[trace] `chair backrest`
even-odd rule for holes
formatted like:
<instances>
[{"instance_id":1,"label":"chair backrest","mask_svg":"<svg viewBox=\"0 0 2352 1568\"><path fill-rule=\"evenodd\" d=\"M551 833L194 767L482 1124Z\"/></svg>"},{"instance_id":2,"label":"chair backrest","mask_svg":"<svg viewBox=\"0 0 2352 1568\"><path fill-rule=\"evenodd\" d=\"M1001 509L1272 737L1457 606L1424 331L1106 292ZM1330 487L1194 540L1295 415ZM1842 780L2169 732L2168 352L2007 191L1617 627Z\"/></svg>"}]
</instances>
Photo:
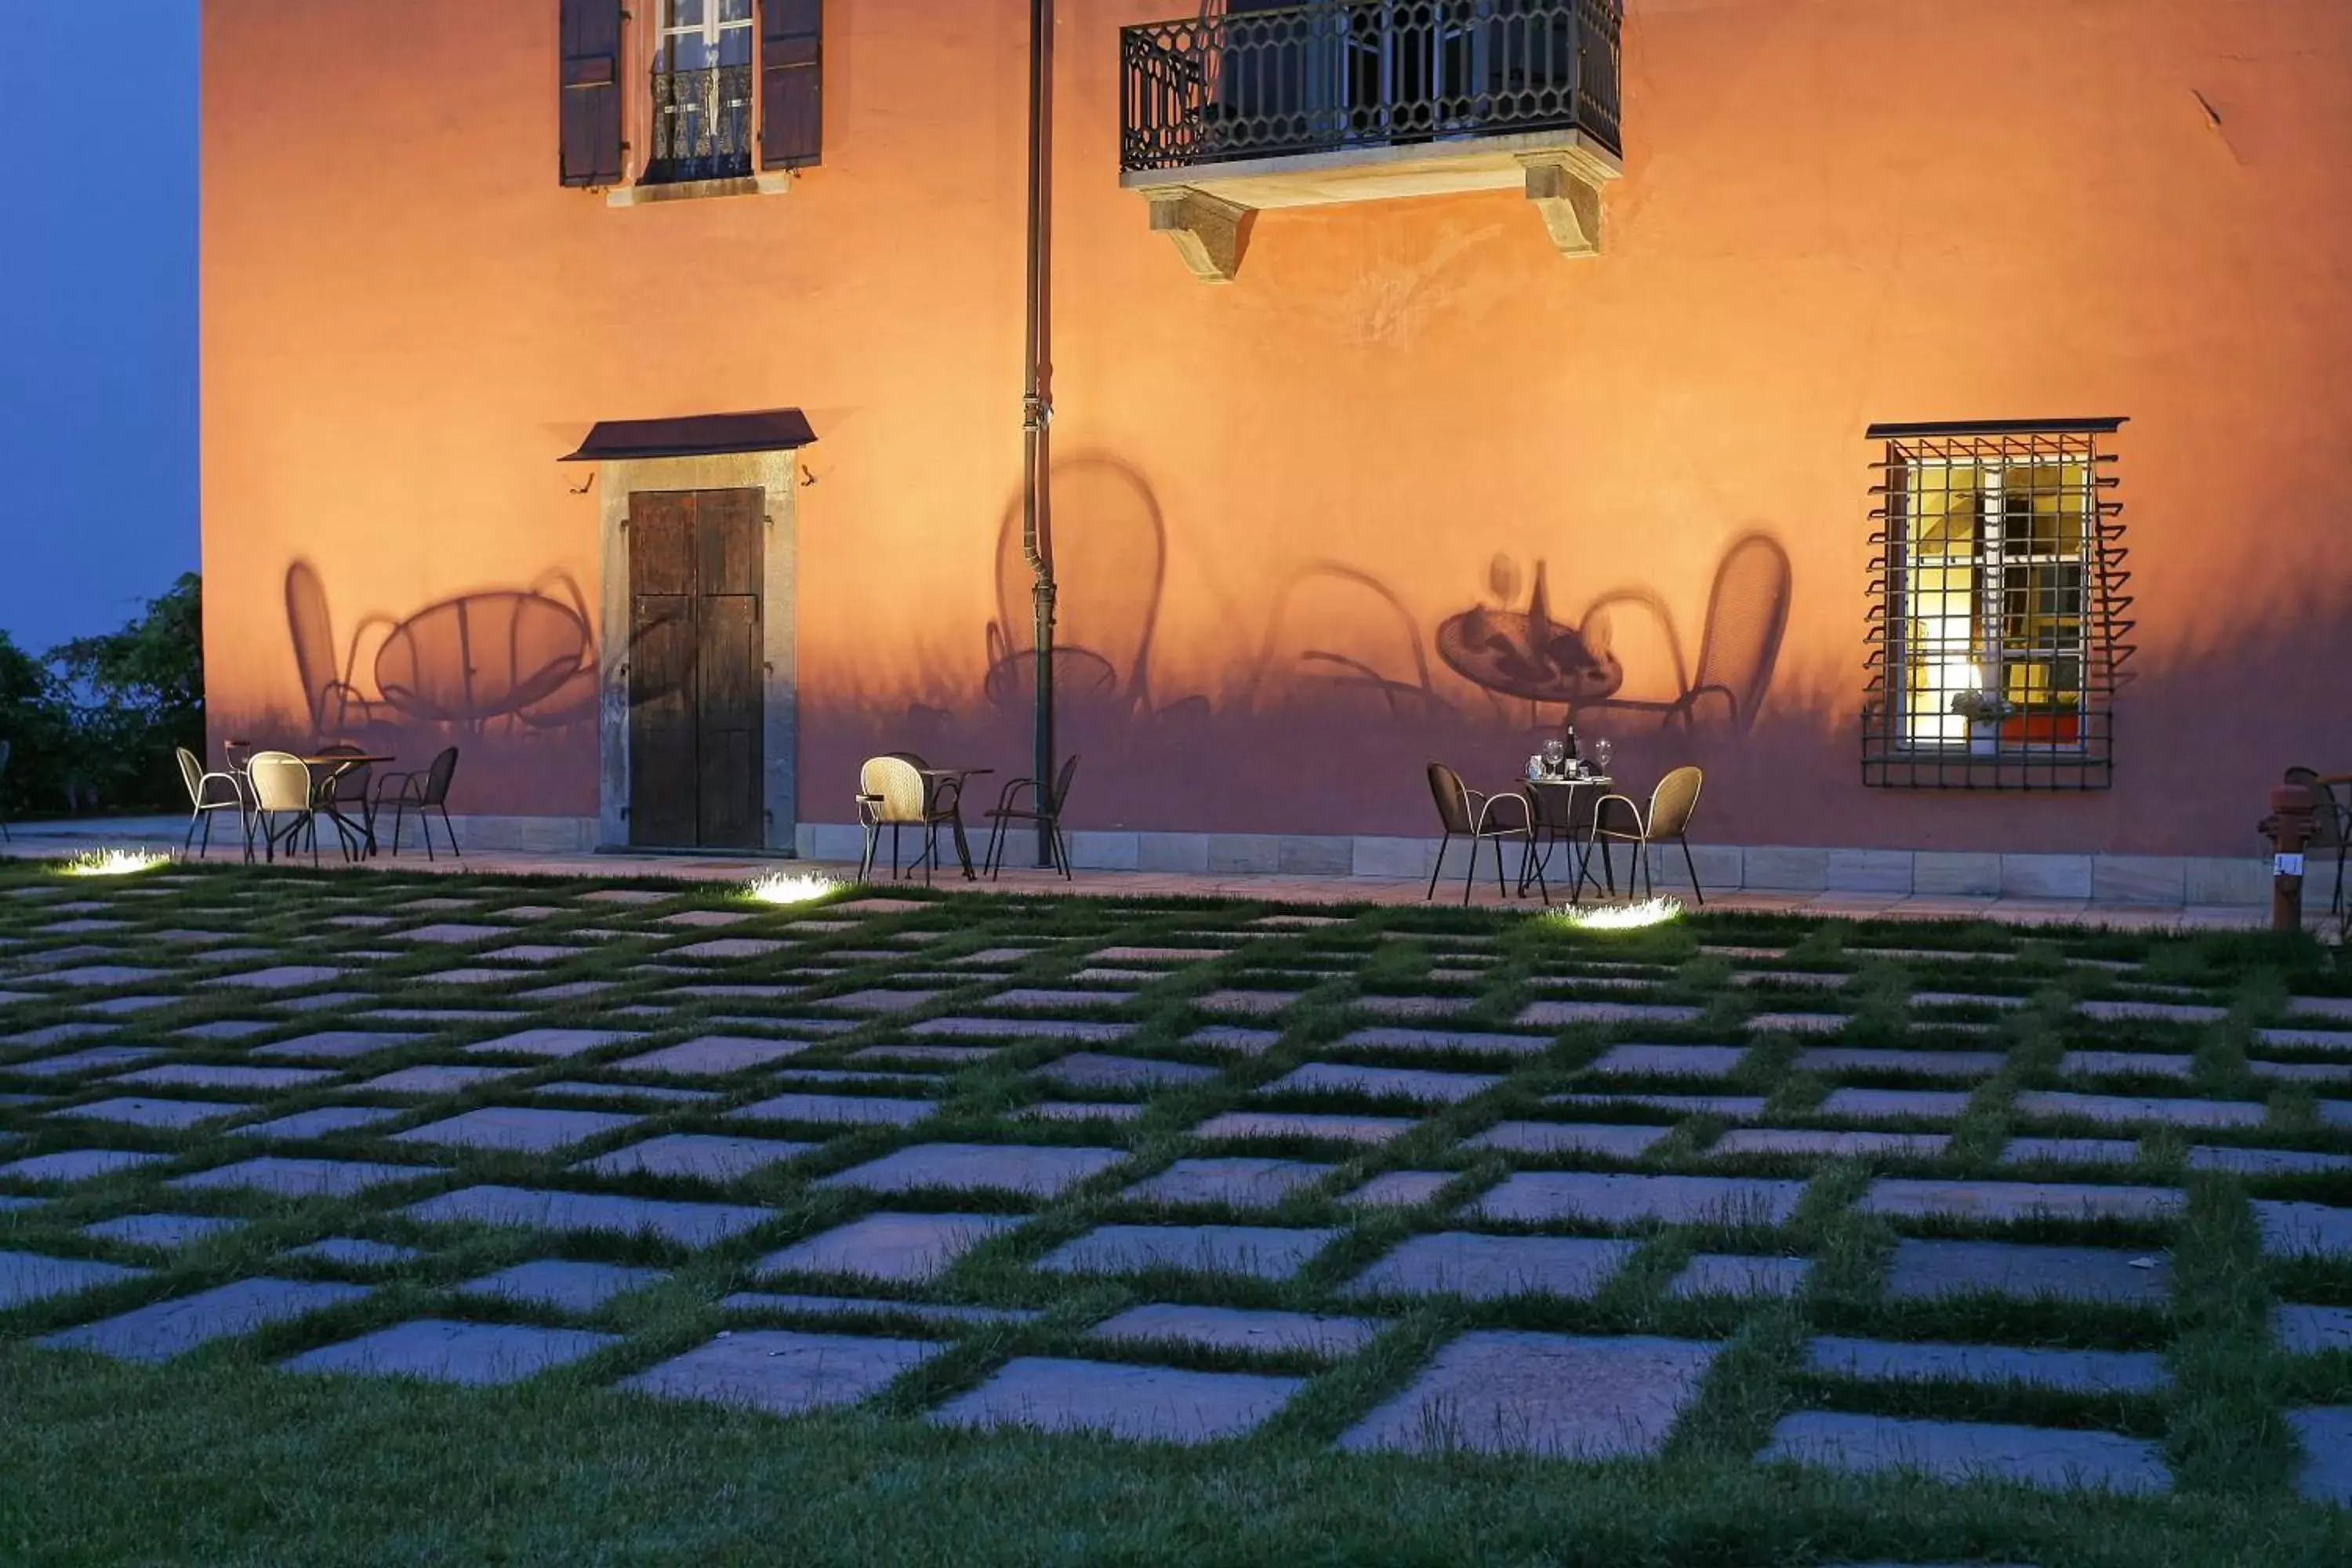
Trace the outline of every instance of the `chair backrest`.
<instances>
[{"instance_id":1,"label":"chair backrest","mask_svg":"<svg viewBox=\"0 0 2352 1568\"><path fill-rule=\"evenodd\" d=\"M1058 816L1065 808L1080 759L1078 755L1073 754L1066 758L1058 773L1050 800L1045 804L1046 809Z\"/></svg>"},{"instance_id":2,"label":"chair backrest","mask_svg":"<svg viewBox=\"0 0 2352 1568\"><path fill-rule=\"evenodd\" d=\"M1778 542L1760 534L1749 534L1733 544L1717 569L1694 679L1695 688L1717 687L1730 693L1735 708L1734 721L1742 731L1752 727L1760 700L1770 684L1789 616L1792 574L1788 556Z\"/></svg>"},{"instance_id":3,"label":"chair backrest","mask_svg":"<svg viewBox=\"0 0 2352 1568\"><path fill-rule=\"evenodd\" d=\"M268 812L309 810L310 804L310 772L307 764L290 753L275 751L256 752L248 765L248 775L258 809Z\"/></svg>"},{"instance_id":4,"label":"chair backrest","mask_svg":"<svg viewBox=\"0 0 2352 1568\"><path fill-rule=\"evenodd\" d=\"M1471 834L1475 832L1475 822L1465 785L1455 772L1443 763L1433 762L1427 765L1427 776L1444 831L1448 834Z\"/></svg>"},{"instance_id":5,"label":"chair backrest","mask_svg":"<svg viewBox=\"0 0 2352 1568\"><path fill-rule=\"evenodd\" d=\"M2315 769L2299 765L2285 769L2284 783L2306 788L2314 795L2315 807L2311 836L2307 842L2315 847L2335 847L2344 841L2347 812L2342 802L2330 786L2321 782L2321 776Z\"/></svg>"},{"instance_id":6,"label":"chair backrest","mask_svg":"<svg viewBox=\"0 0 2352 1568\"><path fill-rule=\"evenodd\" d=\"M328 797L338 802L365 801L372 780L373 764L363 764L337 772L327 781L325 791ZM349 756L364 754L364 748L350 742L335 742L320 747L319 754L322 756Z\"/></svg>"},{"instance_id":7,"label":"chair backrest","mask_svg":"<svg viewBox=\"0 0 2352 1568\"><path fill-rule=\"evenodd\" d=\"M886 824L919 824L925 820L927 798L924 775L900 753L870 758L861 766L860 795L871 798L873 820Z\"/></svg>"},{"instance_id":8,"label":"chair backrest","mask_svg":"<svg viewBox=\"0 0 2352 1568\"><path fill-rule=\"evenodd\" d=\"M427 770L424 791L425 804L438 807L446 807L446 800L459 757L458 747L446 747L436 754Z\"/></svg>"},{"instance_id":9,"label":"chair backrest","mask_svg":"<svg viewBox=\"0 0 2352 1568\"><path fill-rule=\"evenodd\" d=\"M205 771L201 761L186 747L175 747L175 758L193 806L202 805L202 784Z\"/></svg>"},{"instance_id":10,"label":"chair backrest","mask_svg":"<svg viewBox=\"0 0 2352 1568\"><path fill-rule=\"evenodd\" d=\"M1653 791L1647 832L1652 838L1670 838L1684 836L1697 802L1703 783L1703 771L1696 765L1685 765L1670 771Z\"/></svg>"}]
</instances>

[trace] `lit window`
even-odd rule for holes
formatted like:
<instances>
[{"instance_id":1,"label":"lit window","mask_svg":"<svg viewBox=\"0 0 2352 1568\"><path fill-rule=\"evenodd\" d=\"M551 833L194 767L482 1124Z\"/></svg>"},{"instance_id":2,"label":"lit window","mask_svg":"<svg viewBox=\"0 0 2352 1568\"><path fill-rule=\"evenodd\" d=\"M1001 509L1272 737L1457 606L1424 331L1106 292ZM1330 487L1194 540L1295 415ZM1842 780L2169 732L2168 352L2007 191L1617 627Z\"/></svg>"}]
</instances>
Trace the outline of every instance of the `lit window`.
<instances>
[{"instance_id":1,"label":"lit window","mask_svg":"<svg viewBox=\"0 0 2352 1568\"><path fill-rule=\"evenodd\" d=\"M1865 783L1895 786L2098 789L2112 782L2113 696L2125 659L2119 507L2100 443L2122 420L1874 427L1871 436L1886 443L1877 499L1870 689L1864 726Z\"/></svg>"},{"instance_id":2,"label":"lit window","mask_svg":"<svg viewBox=\"0 0 2352 1568\"><path fill-rule=\"evenodd\" d=\"M744 177L751 173L753 62L756 41L752 0L660 0L653 78L654 154L645 178L651 183Z\"/></svg>"}]
</instances>

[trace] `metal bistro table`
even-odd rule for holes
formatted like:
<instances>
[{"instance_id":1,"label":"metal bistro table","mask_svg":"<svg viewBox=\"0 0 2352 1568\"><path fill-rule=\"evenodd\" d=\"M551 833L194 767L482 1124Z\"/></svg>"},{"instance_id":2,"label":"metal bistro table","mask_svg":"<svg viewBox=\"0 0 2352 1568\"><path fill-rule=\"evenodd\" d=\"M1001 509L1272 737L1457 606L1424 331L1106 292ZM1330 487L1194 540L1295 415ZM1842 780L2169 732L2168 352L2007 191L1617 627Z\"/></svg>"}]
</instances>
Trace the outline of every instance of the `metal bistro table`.
<instances>
[{"instance_id":1,"label":"metal bistro table","mask_svg":"<svg viewBox=\"0 0 2352 1568\"><path fill-rule=\"evenodd\" d=\"M916 769L925 780L927 791L935 802L941 788L953 790L950 823L954 846L966 880L977 880L961 814L961 797L965 783L971 777L992 774L995 770L988 767L926 767ZM928 850L935 871L937 867L936 823L927 832Z\"/></svg>"},{"instance_id":2,"label":"metal bistro table","mask_svg":"<svg viewBox=\"0 0 2352 1568\"><path fill-rule=\"evenodd\" d=\"M335 783L360 767L391 763L397 759L388 754L333 752L296 757L311 772L312 816L322 809L334 825L347 859L372 858L377 853L372 814L362 807L362 820L354 822L341 812L333 793Z\"/></svg>"},{"instance_id":3,"label":"metal bistro table","mask_svg":"<svg viewBox=\"0 0 2352 1568\"><path fill-rule=\"evenodd\" d=\"M1604 775L1545 777L1523 781L1522 792L1528 803L1532 859L1523 866L1517 890L1524 897L1529 879L1542 880L1552 845L1565 843L1572 873L1570 904L1579 903L1583 887L1589 880L1596 892L1605 891L1601 881L1591 877L1589 822L1583 826L1589 835L1580 843L1577 815L1580 792L1592 791L1592 805L1587 808L1588 818L1601 798L1615 788L1613 777Z\"/></svg>"}]
</instances>

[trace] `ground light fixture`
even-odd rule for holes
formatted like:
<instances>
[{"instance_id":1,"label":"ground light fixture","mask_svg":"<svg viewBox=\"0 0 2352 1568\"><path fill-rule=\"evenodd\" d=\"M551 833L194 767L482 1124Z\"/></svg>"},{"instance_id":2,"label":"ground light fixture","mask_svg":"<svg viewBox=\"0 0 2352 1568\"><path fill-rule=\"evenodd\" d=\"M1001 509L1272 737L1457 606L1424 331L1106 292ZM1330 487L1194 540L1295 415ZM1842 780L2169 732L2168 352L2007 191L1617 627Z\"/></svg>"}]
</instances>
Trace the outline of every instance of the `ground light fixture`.
<instances>
[{"instance_id":1,"label":"ground light fixture","mask_svg":"<svg viewBox=\"0 0 2352 1568\"><path fill-rule=\"evenodd\" d=\"M170 855L151 850L110 848L85 852L75 856L61 864L58 868L62 875L82 877L132 875L171 864Z\"/></svg>"},{"instance_id":2,"label":"ground light fixture","mask_svg":"<svg viewBox=\"0 0 2352 1568\"><path fill-rule=\"evenodd\" d=\"M1656 898L1624 904L1557 908L1548 910L1543 917L1579 931L1606 932L1646 929L1677 921L1686 912L1680 900L1671 898Z\"/></svg>"},{"instance_id":3,"label":"ground light fixture","mask_svg":"<svg viewBox=\"0 0 2352 1568\"><path fill-rule=\"evenodd\" d=\"M810 873L772 873L757 877L744 885L744 895L754 901L773 905L795 905L810 902L837 890L843 884L830 878Z\"/></svg>"}]
</instances>

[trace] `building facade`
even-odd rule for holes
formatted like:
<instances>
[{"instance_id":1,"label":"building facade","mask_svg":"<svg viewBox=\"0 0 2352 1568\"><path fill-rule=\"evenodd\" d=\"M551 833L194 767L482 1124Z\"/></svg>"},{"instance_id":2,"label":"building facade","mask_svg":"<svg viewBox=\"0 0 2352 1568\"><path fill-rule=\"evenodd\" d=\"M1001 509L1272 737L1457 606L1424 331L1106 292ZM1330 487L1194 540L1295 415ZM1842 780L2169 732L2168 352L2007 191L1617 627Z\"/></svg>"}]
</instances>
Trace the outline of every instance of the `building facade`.
<instances>
[{"instance_id":1,"label":"building facade","mask_svg":"<svg viewBox=\"0 0 2352 1568\"><path fill-rule=\"evenodd\" d=\"M1418 874L1437 835L1425 763L1499 788L1570 719L1635 793L1682 761L1707 770L1694 835L1710 881L2201 901L2252 896L2263 791L2288 763L2343 764L2352 342L2352 8L2336 0L1322 0L1307 5L1059 0L1053 76L1055 694L1081 865ZM478 842L851 851L857 763L879 751L1027 773L1034 658L1021 515L1030 5L1014 0L411 0L398 6L205 0L203 553L213 740L372 740L413 765L460 746L452 808Z\"/></svg>"}]
</instances>

